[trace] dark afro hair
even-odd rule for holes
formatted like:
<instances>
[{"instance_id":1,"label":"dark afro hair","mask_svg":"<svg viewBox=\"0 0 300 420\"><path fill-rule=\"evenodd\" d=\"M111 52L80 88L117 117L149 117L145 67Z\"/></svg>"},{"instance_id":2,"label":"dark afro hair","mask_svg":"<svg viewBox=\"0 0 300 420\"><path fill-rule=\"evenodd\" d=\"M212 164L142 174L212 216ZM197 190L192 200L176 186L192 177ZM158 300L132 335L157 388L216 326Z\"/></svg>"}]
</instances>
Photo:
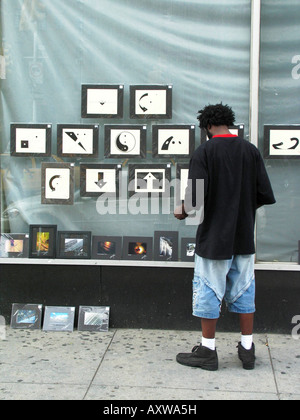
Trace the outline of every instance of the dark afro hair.
<instances>
[{"instance_id":1,"label":"dark afro hair","mask_svg":"<svg viewBox=\"0 0 300 420\"><path fill-rule=\"evenodd\" d=\"M209 126L220 126L224 125L229 127L234 125L235 121L235 115L232 109L228 105L224 105L221 103L219 104L206 106L205 108L199 111L199 115L197 118L200 123L200 128L206 129Z\"/></svg>"}]
</instances>

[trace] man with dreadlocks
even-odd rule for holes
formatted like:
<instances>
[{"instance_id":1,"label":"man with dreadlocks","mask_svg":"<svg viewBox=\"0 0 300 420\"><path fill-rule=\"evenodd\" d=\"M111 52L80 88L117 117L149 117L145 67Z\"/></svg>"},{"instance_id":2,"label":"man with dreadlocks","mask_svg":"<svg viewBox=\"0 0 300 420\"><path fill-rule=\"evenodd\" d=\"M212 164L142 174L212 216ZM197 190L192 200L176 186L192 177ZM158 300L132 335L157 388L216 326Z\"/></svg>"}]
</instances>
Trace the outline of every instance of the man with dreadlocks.
<instances>
[{"instance_id":1,"label":"man with dreadlocks","mask_svg":"<svg viewBox=\"0 0 300 420\"><path fill-rule=\"evenodd\" d=\"M181 364L213 371L218 369L218 358L215 341L217 322L220 316L221 304L224 299L229 311L240 315L241 340L238 344L238 354L244 368L250 370L255 368L255 347L253 341L253 330L255 307L255 276L254 272L255 250L254 232L256 210L261 206L275 203L275 199L262 157L258 149L248 141L231 134L229 127L234 125L235 115L230 106L221 104L210 105L199 111L200 128L205 130L209 140L195 151L190 163L189 176L189 185L186 191L185 204L175 211L175 217L183 221L189 214L191 209L188 203L192 203L192 207L197 207L197 180L204 180L204 218L198 229L196 243L195 268L193 286L193 315L201 319L202 329L202 340L200 346L195 346L191 353L179 353L176 360Z\"/></svg>"}]
</instances>

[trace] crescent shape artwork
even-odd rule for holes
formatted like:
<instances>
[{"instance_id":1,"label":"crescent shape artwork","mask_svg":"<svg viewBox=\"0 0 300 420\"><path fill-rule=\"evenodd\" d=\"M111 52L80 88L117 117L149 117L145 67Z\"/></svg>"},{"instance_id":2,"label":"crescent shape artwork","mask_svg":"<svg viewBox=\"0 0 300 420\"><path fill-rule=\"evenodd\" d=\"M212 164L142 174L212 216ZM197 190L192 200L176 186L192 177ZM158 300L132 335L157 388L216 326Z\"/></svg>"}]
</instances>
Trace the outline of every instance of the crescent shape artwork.
<instances>
[{"instance_id":1,"label":"crescent shape artwork","mask_svg":"<svg viewBox=\"0 0 300 420\"><path fill-rule=\"evenodd\" d=\"M130 153L135 148L136 144L136 140L133 134L129 132L123 132L119 134L116 139L116 145L119 150L125 153Z\"/></svg>"}]
</instances>

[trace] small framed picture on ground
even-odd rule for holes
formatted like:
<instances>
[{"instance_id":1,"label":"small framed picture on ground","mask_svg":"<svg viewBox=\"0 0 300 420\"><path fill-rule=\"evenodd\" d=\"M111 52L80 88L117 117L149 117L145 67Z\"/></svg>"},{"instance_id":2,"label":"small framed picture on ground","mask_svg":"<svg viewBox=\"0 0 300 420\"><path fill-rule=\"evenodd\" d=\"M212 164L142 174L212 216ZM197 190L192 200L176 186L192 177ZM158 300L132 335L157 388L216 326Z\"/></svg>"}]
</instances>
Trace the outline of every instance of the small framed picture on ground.
<instances>
[{"instance_id":1,"label":"small framed picture on ground","mask_svg":"<svg viewBox=\"0 0 300 420\"><path fill-rule=\"evenodd\" d=\"M91 259L91 232L86 232L78 231L80 232L72 231L59 231L58 234L58 247L57 258L62 259Z\"/></svg>"},{"instance_id":2,"label":"small framed picture on ground","mask_svg":"<svg viewBox=\"0 0 300 420\"><path fill-rule=\"evenodd\" d=\"M108 332L109 328L110 307L98 307L84 306L80 306L79 308L78 327L78 331L104 332Z\"/></svg>"},{"instance_id":3,"label":"small framed picture on ground","mask_svg":"<svg viewBox=\"0 0 300 420\"><path fill-rule=\"evenodd\" d=\"M50 306L46 306L45 310L43 326L43 331L52 331L69 332L73 332L74 328L75 312L75 307L70 307Z\"/></svg>"},{"instance_id":4,"label":"small framed picture on ground","mask_svg":"<svg viewBox=\"0 0 300 420\"><path fill-rule=\"evenodd\" d=\"M188 262L194 262L195 258L196 243L195 238L182 238L181 243L181 261Z\"/></svg>"},{"instance_id":5,"label":"small framed picture on ground","mask_svg":"<svg viewBox=\"0 0 300 420\"><path fill-rule=\"evenodd\" d=\"M92 259L111 260L120 260L122 257L122 237L110 236L93 236L92 241Z\"/></svg>"},{"instance_id":6,"label":"small framed picture on ground","mask_svg":"<svg viewBox=\"0 0 300 420\"><path fill-rule=\"evenodd\" d=\"M160 261L178 261L178 232L168 231L156 231L154 234L154 259Z\"/></svg>"},{"instance_id":7,"label":"small framed picture on ground","mask_svg":"<svg viewBox=\"0 0 300 420\"><path fill-rule=\"evenodd\" d=\"M34 330L41 329L42 317L42 304L25 304L15 303L12 305L11 322L11 328L16 329L30 329Z\"/></svg>"},{"instance_id":8,"label":"small framed picture on ground","mask_svg":"<svg viewBox=\"0 0 300 420\"><path fill-rule=\"evenodd\" d=\"M57 225L29 225L29 258L43 258L52 259L56 257L56 245Z\"/></svg>"},{"instance_id":9,"label":"small framed picture on ground","mask_svg":"<svg viewBox=\"0 0 300 420\"><path fill-rule=\"evenodd\" d=\"M123 260L140 260L144 261L153 259L153 237L123 237Z\"/></svg>"},{"instance_id":10,"label":"small framed picture on ground","mask_svg":"<svg viewBox=\"0 0 300 420\"><path fill-rule=\"evenodd\" d=\"M0 234L0 258L28 258L28 254L29 234Z\"/></svg>"}]
</instances>

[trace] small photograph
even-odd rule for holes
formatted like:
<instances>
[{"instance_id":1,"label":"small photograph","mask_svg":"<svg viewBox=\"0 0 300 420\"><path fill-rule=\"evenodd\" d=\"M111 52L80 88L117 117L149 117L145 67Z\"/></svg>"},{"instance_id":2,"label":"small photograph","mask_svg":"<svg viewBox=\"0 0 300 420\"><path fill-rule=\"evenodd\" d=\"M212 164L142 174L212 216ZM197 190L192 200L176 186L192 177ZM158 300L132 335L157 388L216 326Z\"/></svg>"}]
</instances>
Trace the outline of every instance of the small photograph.
<instances>
[{"instance_id":1,"label":"small photograph","mask_svg":"<svg viewBox=\"0 0 300 420\"><path fill-rule=\"evenodd\" d=\"M146 126L132 125L106 125L105 128L105 158L122 158L127 157L146 158L146 138L147 128Z\"/></svg>"},{"instance_id":2,"label":"small photograph","mask_svg":"<svg viewBox=\"0 0 300 420\"><path fill-rule=\"evenodd\" d=\"M80 306L79 309L78 327L78 331L87 331L104 332L108 332L109 328L110 307L100 307Z\"/></svg>"},{"instance_id":3,"label":"small photograph","mask_svg":"<svg viewBox=\"0 0 300 420\"><path fill-rule=\"evenodd\" d=\"M57 127L57 153L59 157L89 157L94 158L98 157L99 126L100 125L63 125L59 124Z\"/></svg>"},{"instance_id":4,"label":"small photograph","mask_svg":"<svg viewBox=\"0 0 300 420\"><path fill-rule=\"evenodd\" d=\"M173 231L166 232L162 231L158 231L154 233L154 260L174 261L178 261L178 232L171 232Z\"/></svg>"},{"instance_id":5,"label":"small photograph","mask_svg":"<svg viewBox=\"0 0 300 420\"><path fill-rule=\"evenodd\" d=\"M82 118L123 118L123 107L124 89L124 85L120 84L121 85L82 85Z\"/></svg>"},{"instance_id":6,"label":"small photograph","mask_svg":"<svg viewBox=\"0 0 300 420\"><path fill-rule=\"evenodd\" d=\"M75 165L67 163L42 163L42 204L49 204L72 205L74 202L74 169Z\"/></svg>"},{"instance_id":7,"label":"small photograph","mask_svg":"<svg viewBox=\"0 0 300 420\"><path fill-rule=\"evenodd\" d=\"M145 238L141 237L123 237L123 258L126 260L152 260L153 256L153 239L149 237Z\"/></svg>"},{"instance_id":8,"label":"small photograph","mask_svg":"<svg viewBox=\"0 0 300 420\"><path fill-rule=\"evenodd\" d=\"M42 313L42 304L39 305L35 304L20 304L16 303L12 305L11 324L11 328L16 329L41 329Z\"/></svg>"},{"instance_id":9,"label":"small photograph","mask_svg":"<svg viewBox=\"0 0 300 420\"><path fill-rule=\"evenodd\" d=\"M267 159L300 159L300 125L266 125L264 128L264 157Z\"/></svg>"},{"instance_id":10,"label":"small photograph","mask_svg":"<svg viewBox=\"0 0 300 420\"><path fill-rule=\"evenodd\" d=\"M74 329L75 307L55 307L47 306L45 309L44 321L43 330L46 331L53 331L72 332Z\"/></svg>"},{"instance_id":11,"label":"small photograph","mask_svg":"<svg viewBox=\"0 0 300 420\"><path fill-rule=\"evenodd\" d=\"M11 124L11 155L15 157L51 157L51 148L52 124Z\"/></svg>"},{"instance_id":12,"label":"small photograph","mask_svg":"<svg viewBox=\"0 0 300 420\"><path fill-rule=\"evenodd\" d=\"M196 243L195 238L182 238L181 243L181 261L190 262L194 262L195 257Z\"/></svg>"},{"instance_id":13,"label":"small photograph","mask_svg":"<svg viewBox=\"0 0 300 420\"><path fill-rule=\"evenodd\" d=\"M91 232L70 232L58 232L58 258L65 259L91 259Z\"/></svg>"},{"instance_id":14,"label":"small photograph","mask_svg":"<svg viewBox=\"0 0 300 420\"><path fill-rule=\"evenodd\" d=\"M92 253L92 259L115 260L120 260L122 256L122 237L108 236L93 236Z\"/></svg>"},{"instance_id":15,"label":"small photograph","mask_svg":"<svg viewBox=\"0 0 300 420\"><path fill-rule=\"evenodd\" d=\"M153 127L153 158L159 157L163 158L164 157L168 158L173 157L178 157L187 158L191 156L195 149L195 125L157 125Z\"/></svg>"},{"instance_id":16,"label":"small photograph","mask_svg":"<svg viewBox=\"0 0 300 420\"><path fill-rule=\"evenodd\" d=\"M148 119L172 119L172 93L173 85L134 85L130 87L130 117L133 119L143 118Z\"/></svg>"},{"instance_id":17,"label":"small photograph","mask_svg":"<svg viewBox=\"0 0 300 420\"><path fill-rule=\"evenodd\" d=\"M0 258L28 258L28 250L29 234L0 234Z\"/></svg>"},{"instance_id":18,"label":"small photograph","mask_svg":"<svg viewBox=\"0 0 300 420\"><path fill-rule=\"evenodd\" d=\"M29 239L29 258L55 258L56 254L56 243L57 225L30 225L29 230L30 230Z\"/></svg>"}]
</instances>

